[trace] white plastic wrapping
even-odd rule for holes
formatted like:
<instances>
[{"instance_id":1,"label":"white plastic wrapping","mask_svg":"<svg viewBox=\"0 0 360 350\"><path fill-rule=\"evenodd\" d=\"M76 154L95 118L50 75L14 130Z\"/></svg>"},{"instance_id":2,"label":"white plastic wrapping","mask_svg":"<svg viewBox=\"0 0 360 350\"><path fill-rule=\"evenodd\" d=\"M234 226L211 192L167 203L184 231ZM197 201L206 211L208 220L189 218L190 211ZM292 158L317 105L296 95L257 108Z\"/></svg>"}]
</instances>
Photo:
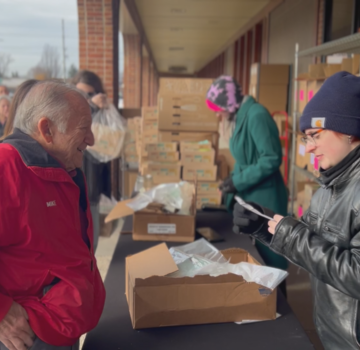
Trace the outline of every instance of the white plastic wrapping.
<instances>
[{"instance_id":1,"label":"white plastic wrapping","mask_svg":"<svg viewBox=\"0 0 360 350\"><path fill-rule=\"evenodd\" d=\"M193 277L197 275L209 275L215 277L230 273L242 276L246 282L254 282L272 290L276 288L289 274L285 271L265 266L261 266L244 262L233 264L229 263L221 253L212 245L204 239L201 239L182 246L170 248L170 252L179 269L180 270L167 276L172 277Z\"/></svg>"},{"instance_id":2,"label":"white plastic wrapping","mask_svg":"<svg viewBox=\"0 0 360 350\"><path fill-rule=\"evenodd\" d=\"M94 115L92 125L92 132L93 132L95 141L94 146L87 148L90 153L98 160L101 162L107 162L117 158L120 156L124 143L126 132L126 121L118 112L113 104L108 104L106 108L102 108Z\"/></svg>"},{"instance_id":3,"label":"white plastic wrapping","mask_svg":"<svg viewBox=\"0 0 360 350\"><path fill-rule=\"evenodd\" d=\"M180 210L179 214L189 215L191 206L194 189L193 185L185 182L180 183L161 184L143 193L141 193L131 202L126 205L128 206L136 212L145 208L152 202L159 203L164 205L166 210L170 212L175 212L175 210Z\"/></svg>"}]
</instances>

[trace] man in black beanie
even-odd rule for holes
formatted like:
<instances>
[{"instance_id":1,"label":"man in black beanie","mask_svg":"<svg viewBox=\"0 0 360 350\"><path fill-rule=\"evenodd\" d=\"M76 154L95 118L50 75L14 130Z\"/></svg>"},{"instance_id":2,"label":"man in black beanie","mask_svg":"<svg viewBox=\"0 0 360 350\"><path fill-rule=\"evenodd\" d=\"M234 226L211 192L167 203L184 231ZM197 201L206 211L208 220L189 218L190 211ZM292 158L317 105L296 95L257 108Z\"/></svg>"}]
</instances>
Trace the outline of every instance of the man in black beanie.
<instances>
[{"instance_id":1,"label":"man in black beanie","mask_svg":"<svg viewBox=\"0 0 360 350\"><path fill-rule=\"evenodd\" d=\"M327 79L319 91L307 105L300 120L301 131L305 133L303 140L306 146L306 152L311 153L317 158L320 166L320 188L312 198L310 207L300 220L275 215L266 208L255 205L274 220L268 221L250 212L240 205L234 207L234 232L247 232L293 263L309 272L311 277L315 308L314 313L315 325L320 338L326 350L353 349L360 349L360 174L360 78L346 72L340 72Z\"/></svg>"}]
</instances>

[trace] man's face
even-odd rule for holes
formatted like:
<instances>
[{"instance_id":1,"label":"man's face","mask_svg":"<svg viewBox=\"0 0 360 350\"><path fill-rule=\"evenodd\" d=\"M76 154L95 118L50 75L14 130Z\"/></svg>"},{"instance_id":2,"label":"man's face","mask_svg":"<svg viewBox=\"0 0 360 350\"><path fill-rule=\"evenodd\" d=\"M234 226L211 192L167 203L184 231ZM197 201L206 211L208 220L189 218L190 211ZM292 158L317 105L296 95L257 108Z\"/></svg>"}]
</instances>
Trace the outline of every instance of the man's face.
<instances>
[{"instance_id":1,"label":"man's face","mask_svg":"<svg viewBox=\"0 0 360 350\"><path fill-rule=\"evenodd\" d=\"M66 132L61 134L54 125L52 129L53 137L50 153L54 155L65 167L67 171L71 171L82 166L83 160L83 153L87 146L93 146L94 142L94 136L91 130L92 119L89 105L81 96L68 96L71 106L69 119Z\"/></svg>"},{"instance_id":2,"label":"man's face","mask_svg":"<svg viewBox=\"0 0 360 350\"><path fill-rule=\"evenodd\" d=\"M0 84L0 96L3 95L8 95L8 92L5 86L1 86Z\"/></svg>"},{"instance_id":3,"label":"man's face","mask_svg":"<svg viewBox=\"0 0 360 350\"><path fill-rule=\"evenodd\" d=\"M9 112L10 103L6 98L2 98L0 101L0 117L2 117L1 119L7 120L6 119L8 118Z\"/></svg>"}]
</instances>

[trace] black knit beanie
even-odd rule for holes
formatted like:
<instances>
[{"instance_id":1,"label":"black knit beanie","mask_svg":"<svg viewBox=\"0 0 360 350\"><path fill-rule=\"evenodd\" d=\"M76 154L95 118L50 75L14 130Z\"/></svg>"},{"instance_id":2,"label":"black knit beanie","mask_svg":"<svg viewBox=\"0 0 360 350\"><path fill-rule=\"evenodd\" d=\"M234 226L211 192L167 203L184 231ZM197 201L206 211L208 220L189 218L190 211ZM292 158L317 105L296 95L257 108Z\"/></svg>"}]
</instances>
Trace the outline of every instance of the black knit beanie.
<instances>
[{"instance_id":1,"label":"black knit beanie","mask_svg":"<svg viewBox=\"0 0 360 350\"><path fill-rule=\"evenodd\" d=\"M306 129L316 128L322 128L353 136L360 138L360 78L353 75L347 72L339 72L328 78L320 89L308 103L305 108L303 114L300 119L300 128L303 133Z\"/></svg>"}]
</instances>

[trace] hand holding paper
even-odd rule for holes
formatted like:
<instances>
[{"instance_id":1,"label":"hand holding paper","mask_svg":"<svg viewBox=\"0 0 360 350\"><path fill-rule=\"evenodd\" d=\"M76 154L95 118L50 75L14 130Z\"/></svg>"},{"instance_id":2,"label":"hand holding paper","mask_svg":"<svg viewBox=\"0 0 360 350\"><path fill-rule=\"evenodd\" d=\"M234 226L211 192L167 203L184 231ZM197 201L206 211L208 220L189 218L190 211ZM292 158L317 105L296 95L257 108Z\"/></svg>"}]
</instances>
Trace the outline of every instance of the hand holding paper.
<instances>
[{"instance_id":1,"label":"hand holding paper","mask_svg":"<svg viewBox=\"0 0 360 350\"><path fill-rule=\"evenodd\" d=\"M258 215L271 221L274 221L274 219L266 215L265 215L259 211L249 204L244 201L243 199L238 196L235 196L236 201L242 206L246 209Z\"/></svg>"}]
</instances>

